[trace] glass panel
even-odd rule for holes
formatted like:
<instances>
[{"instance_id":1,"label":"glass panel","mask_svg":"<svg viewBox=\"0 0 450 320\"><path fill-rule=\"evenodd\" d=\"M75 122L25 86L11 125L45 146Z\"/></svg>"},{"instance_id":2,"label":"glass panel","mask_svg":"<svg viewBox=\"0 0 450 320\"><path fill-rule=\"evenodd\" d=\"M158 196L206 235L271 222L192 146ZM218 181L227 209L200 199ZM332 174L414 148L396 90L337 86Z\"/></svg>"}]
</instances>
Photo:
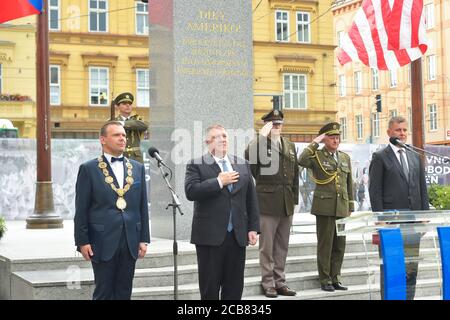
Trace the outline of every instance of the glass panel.
<instances>
[{"instance_id":1,"label":"glass panel","mask_svg":"<svg viewBox=\"0 0 450 320\"><path fill-rule=\"evenodd\" d=\"M97 26L97 14L93 12L90 12L90 17L89 15L90 23L90 31L98 31Z\"/></svg>"},{"instance_id":2,"label":"glass panel","mask_svg":"<svg viewBox=\"0 0 450 320\"><path fill-rule=\"evenodd\" d=\"M291 107L295 108L299 108L299 95L298 93L294 93L293 96L293 106Z\"/></svg>"},{"instance_id":3,"label":"glass panel","mask_svg":"<svg viewBox=\"0 0 450 320\"><path fill-rule=\"evenodd\" d=\"M99 13L99 31L106 31L106 13Z\"/></svg>"},{"instance_id":4,"label":"glass panel","mask_svg":"<svg viewBox=\"0 0 450 320\"><path fill-rule=\"evenodd\" d=\"M99 1L99 9L106 9L106 1Z\"/></svg>"},{"instance_id":5,"label":"glass panel","mask_svg":"<svg viewBox=\"0 0 450 320\"><path fill-rule=\"evenodd\" d=\"M97 0L90 0L90 8L93 9L97 9Z\"/></svg>"}]
</instances>

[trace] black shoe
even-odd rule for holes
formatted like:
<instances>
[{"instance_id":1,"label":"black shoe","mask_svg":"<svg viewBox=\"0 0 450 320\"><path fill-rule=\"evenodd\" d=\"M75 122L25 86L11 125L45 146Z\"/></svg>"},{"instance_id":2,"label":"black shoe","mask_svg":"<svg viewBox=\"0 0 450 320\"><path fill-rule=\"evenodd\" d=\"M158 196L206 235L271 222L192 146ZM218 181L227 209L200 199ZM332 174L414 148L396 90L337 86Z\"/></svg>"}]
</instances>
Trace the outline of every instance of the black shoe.
<instances>
[{"instance_id":1,"label":"black shoe","mask_svg":"<svg viewBox=\"0 0 450 320\"><path fill-rule=\"evenodd\" d=\"M329 284L322 284L321 286L321 290L331 292L335 291L335 289L333 285Z\"/></svg>"},{"instance_id":2,"label":"black shoe","mask_svg":"<svg viewBox=\"0 0 450 320\"><path fill-rule=\"evenodd\" d=\"M348 290L348 288L344 286L342 286L340 282L335 282L337 283L333 283L332 286L333 286L335 290Z\"/></svg>"}]
</instances>

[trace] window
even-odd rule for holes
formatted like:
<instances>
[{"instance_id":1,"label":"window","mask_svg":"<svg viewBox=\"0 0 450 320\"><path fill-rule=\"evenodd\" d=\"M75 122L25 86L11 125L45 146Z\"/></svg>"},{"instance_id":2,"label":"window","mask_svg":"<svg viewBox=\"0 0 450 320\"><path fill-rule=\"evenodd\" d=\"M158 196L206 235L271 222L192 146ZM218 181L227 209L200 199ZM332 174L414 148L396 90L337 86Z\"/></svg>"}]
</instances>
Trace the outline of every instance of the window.
<instances>
[{"instance_id":1,"label":"window","mask_svg":"<svg viewBox=\"0 0 450 320\"><path fill-rule=\"evenodd\" d=\"M297 41L303 43L308 43L311 41L310 38L310 14L307 12L297 12Z\"/></svg>"},{"instance_id":2,"label":"window","mask_svg":"<svg viewBox=\"0 0 450 320\"><path fill-rule=\"evenodd\" d=\"M284 74L284 97L283 102L285 108L302 109L306 109L307 103L307 95L306 86L307 88L306 79L306 75L302 74Z\"/></svg>"},{"instance_id":3,"label":"window","mask_svg":"<svg viewBox=\"0 0 450 320\"><path fill-rule=\"evenodd\" d=\"M2 93L2 83L3 85L2 80L2 71L3 73L2 68L2 64L0 64L0 93Z\"/></svg>"},{"instance_id":4,"label":"window","mask_svg":"<svg viewBox=\"0 0 450 320\"><path fill-rule=\"evenodd\" d=\"M337 34L337 43L338 47L342 47L343 41L344 31L338 31Z\"/></svg>"},{"instance_id":5,"label":"window","mask_svg":"<svg viewBox=\"0 0 450 320\"><path fill-rule=\"evenodd\" d=\"M388 121L390 118L396 117L398 114L397 109L393 109L389 111L389 117Z\"/></svg>"},{"instance_id":6,"label":"window","mask_svg":"<svg viewBox=\"0 0 450 320\"><path fill-rule=\"evenodd\" d=\"M362 115L357 115L355 118L356 127L357 131L357 138L358 140L362 140L363 138L363 122Z\"/></svg>"},{"instance_id":7,"label":"window","mask_svg":"<svg viewBox=\"0 0 450 320\"><path fill-rule=\"evenodd\" d=\"M141 35L148 35L149 31L148 20L148 4L140 3L136 3L136 34Z\"/></svg>"},{"instance_id":8,"label":"window","mask_svg":"<svg viewBox=\"0 0 450 320\"><path fill-rule=\"evenodd\" d=\"M89 31L94 32L107 32L108 30L107 21L108 17L107 12L108 8L107 4L107 0L89 0Z\"/></svg>"},{"instance_id":9,"label":"window","mask_svg":"<svg viewBox=\"0 0 450 320\"><path fill-rule=\"evenodd\" d=\"M435 26L434 15L434 3L429 3L424 6L425 22L426 29L430 29L434 27Z\"/></svg>"},{"instance_id":10,"label":"window","mask_svg":"<svg viewBox=\"0 0 450 320\"><path fill-rule=\"evenodd\" d=\"M150 105L149 92L150 92L149 81L149 70L147 69L137 69L136 72L136 82L137 102L137 106L140 107L149 107Z\"/></svg>"},{"instance_id":11,"label":"window","mask_svg":"<svg viewBox=\"0 0 450 320\"><path fill-rule=\"evenodd\" d=\"M94 106L109 106L109 69L102 67L89 67L89 105Z\"/></svg>"},{"instance_id":12,"label":"window","mask_svg":"<svg viewBox=\"0 0 450 320\"><path fill-rule=\"evenodd\" d=\"M347 118L345 117L341 118L340 117L341 133L341 139L342 141L346 141L347 139Z\"/></svg>"},{"instance_id":13,"label":"window","mask_svg":"<svg viewBox=\"0 0 450 320\"><path fill-rule=\"evenodd\" d=\"M379 85L378 70L372 68L372 90L375 91L379 90Z\"/></svg>"},{"instance_id":14,"label":"window","mask_svg":"<svg viewBox=\"0 0 450 320\"><path fill-rule=\"evenodd\" d=\"M428 80L436 80L436 56L434 55L430 55L427 57L428 73Z\"/></svg>"},{"instance_id":15,"label":"window","mask_svg":"<svg viewBox=\"0 0 450 320\"><path fill-rule=\"evenodd\" d=\"M346 96L346 79L345 75L339 75L339 96L342 97Z\"/></svg>"},{"instance_id":16,"label":"window","mask_svg":"<svg viewBox=\"0 0 450 320\"><path fill-rule=\"evenodd\" d=\"M389 71L390 79L390 87L393 88L397 87L397 70L391 70Z\"/></svg>"},{"instance_id":17,"label":"window","mask_svg":"<svg viewBox=\"0 0 450 320\"><path fill-rule=\"evenodd\" d=\"M354 78L355 94L361 94L362 82L362 75L361 71L358 71L354 72Z\"/></svg>"},{"instance_id":18,"label":"window","mask_svg":"<svg viewBox=\"0 0 450 320\"><path fill-rule=\"evenodd\" d=\"M428 105L429 113L429 130L432 131L437 131L437 108L436 104L430 104Z\"/></svg>"},{"instance_id":19,"label":"window","mask_svg":"<svg viewBox=\"0 0 450 320\"><path fill-rule=\"evenodd\" d=\"M380 135L380 122L379 113L372 113L372 131L371 135L374 137L379 137Z\"/></svg>"},{"instance_id":20,"label":"window","mask_svg":"<svg viewBox=\"0 0 450 320\"><path fill-rule=\"evenodd\" d=\"M61 96L60 75L60 66L58 65L50 65L49 72L49 76L50 96L50 105L60 105L61 103Z\"/></svg>"},{"instance_id":21,"label":"window","mask_svg":"<svg viewBox=\"0 0 450 320\"><path fill-rule=\"evenodd\" d=\"M289 41L289 18L288 11L281 11L277 10L275 13L276 17L275 21L276 25L276 41L280 41L285 42Z\"/></svg>"},{"instance_id":22,"label":"window","mask_svg":"<svg viewBox=\"0 0 450 320\"><path fill-rule=\"evenodd\" d=\"M48 13L49 23L49 30L60 30L60 25L59 21L60 15L60 11L59 0L49 0L48 3L49 9Z\"/></svg>"}]
</instances>

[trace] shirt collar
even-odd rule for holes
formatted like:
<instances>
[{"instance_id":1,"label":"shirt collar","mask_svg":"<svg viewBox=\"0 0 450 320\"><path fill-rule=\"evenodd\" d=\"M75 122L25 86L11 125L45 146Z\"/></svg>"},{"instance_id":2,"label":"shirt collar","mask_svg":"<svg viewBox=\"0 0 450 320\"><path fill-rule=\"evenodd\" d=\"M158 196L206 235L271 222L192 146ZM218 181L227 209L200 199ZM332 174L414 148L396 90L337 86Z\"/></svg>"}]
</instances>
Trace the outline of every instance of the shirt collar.
<instances>
[{"instance_id":1,"label":"shirt collar","mask_svg":"<svg viewBox=\"0 0 450 320\"><path fill-rule=\"evenodd\" d=\"M396 155L400 149L401 150L405 151L405 149L403 148L398 147L395 145L391 143L389 143L389 144Z\"/></svg>"},{"instance_id":2,"label":"shirt collar","mask_svg":"<svg viewBox=\"0 0 450 320\"><path fill-rule=\"evenodd\" d=\"M111 158L114 156L105 152L103 154L106 158L109 163L112 164L111 159ZM123 157L123 154L122 154L117 157L118 158Z\"/></svg>"},{"instance_id":3,"label":"shirt collar","mask_svg":"<svg viewBox=\"0 0 450 320\"><path fill-rule=\"evenodd\" d=\"M226 155L222 158L219 158L212 154L211 154L217 164L221 163L219 162L223 160L225 160L229 165L230 163L230 159L229 161L228 155Z\"/></svg>"}]
</instances>

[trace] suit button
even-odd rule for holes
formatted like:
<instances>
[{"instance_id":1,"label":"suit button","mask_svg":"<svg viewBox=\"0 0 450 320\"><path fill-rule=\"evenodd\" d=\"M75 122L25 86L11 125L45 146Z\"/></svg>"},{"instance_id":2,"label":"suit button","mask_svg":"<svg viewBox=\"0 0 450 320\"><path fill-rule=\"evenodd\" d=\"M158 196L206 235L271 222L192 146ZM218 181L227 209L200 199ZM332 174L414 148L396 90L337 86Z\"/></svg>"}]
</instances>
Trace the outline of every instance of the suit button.
<instances>
[{"instance_id":1,"label":"suit button","mask_svg":"<svg viewBox=\"0 0 450 320\"><path fill-rule=\"evenodd\" d=\"M339 197L340 197L340 194L336 195Z\"/></svg>"}]
</instances>

